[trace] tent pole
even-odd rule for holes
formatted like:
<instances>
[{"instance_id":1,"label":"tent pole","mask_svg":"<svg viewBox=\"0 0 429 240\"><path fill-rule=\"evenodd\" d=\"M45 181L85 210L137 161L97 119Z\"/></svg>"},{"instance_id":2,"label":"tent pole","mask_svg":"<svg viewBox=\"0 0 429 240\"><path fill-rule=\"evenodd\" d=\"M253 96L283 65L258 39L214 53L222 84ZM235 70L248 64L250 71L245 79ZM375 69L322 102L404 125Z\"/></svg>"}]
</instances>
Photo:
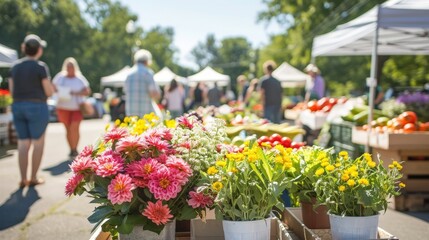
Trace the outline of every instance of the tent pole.
<instances>
[{"instance_id":1,"label":"tent pole","mask_svg":"<svg viewBox=\"0 0 429 240\"><path fill-rule=\"evenodd\" d=\"M371 58L371 67L370 78L367 79L367 85L369 88L369 100L368 98L369 106L368 122L367 139L365 148L365 152L369 153L370 149L369 145L371 132L371 123L373 119L374 99L375 92L375 88L377 84L376 76L377 70L377 61L378 49L379 27L379 23L380 5L377 5L377 16L375 24L376 24L374 35L373 46Z\"/></svg>"}]
</instances>

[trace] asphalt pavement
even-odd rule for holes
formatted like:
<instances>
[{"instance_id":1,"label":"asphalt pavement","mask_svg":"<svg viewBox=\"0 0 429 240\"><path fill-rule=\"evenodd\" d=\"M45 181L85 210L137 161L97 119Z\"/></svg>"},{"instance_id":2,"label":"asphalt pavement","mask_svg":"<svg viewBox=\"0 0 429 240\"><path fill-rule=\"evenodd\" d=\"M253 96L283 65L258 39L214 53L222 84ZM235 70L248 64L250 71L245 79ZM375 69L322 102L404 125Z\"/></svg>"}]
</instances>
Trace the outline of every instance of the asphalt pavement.
<instances>
[{"instance_id":1,"label":"asphalt pavement","mask_svg":"<svg viewBox=\"0 0 429 240\"><path fill-rule=\"evenodd\" d=\"M64 187L67 180L71 175L68 166L70 162L68 155L69 151L65 137L65 131L61 123L50 123L47 130L45 150L40 169L39 176L46 180L45 184L30 188L19 189L18 184L20 179L16 152L15 148L5 147L0 147L0 240L88 240L91 235L92 226L87 220L95 206L89 203L91 199L84 196L65 197ZM429 212L399 212L389 208L386 213L381 215L379 226L402 240L429 240ZM79 149L94 142L103 132L105 126L108 122L108 118L102 119L83 120L81 127L81 139L79 145Z\"/></svg>"}]
</instances>

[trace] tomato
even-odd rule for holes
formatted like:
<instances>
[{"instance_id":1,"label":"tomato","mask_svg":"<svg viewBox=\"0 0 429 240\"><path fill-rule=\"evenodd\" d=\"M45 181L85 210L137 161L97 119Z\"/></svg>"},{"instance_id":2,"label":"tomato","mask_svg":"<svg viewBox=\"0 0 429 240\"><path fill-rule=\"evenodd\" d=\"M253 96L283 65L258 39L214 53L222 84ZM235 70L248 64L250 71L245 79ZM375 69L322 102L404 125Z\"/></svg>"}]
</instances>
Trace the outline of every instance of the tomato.
<instances>
[{"instance_id":1,"label":"tomato","mask_svg":"<svg viewBox=\"0 0 429 240\"><path fill-rule=\"evenodd\" d=\"M303 142L292 142L291 144L291 148L298 149L304 146L306 144Z\"/></svg>"},{"instance_id":2,"label":"tomato","mask_svg":"<svg viewBox=\"0 0 429 240\"><path fill-rule=\"evenodd\" d=\"M346 103L348 99L344 96L340 97L337 101L337 104L342 104Z\"/></svg>"},{"instance_id":3,"label":"tomato","mask_svg":"<svg viewBox=\"0 0 429 240\"><path fill-rule=\"evenodd\" d=\"M329 104L327 105L322 108L322 111L326 113L330 112L333 106L334 105Z\"/></svg>"},{"instance_id":4,"label":"tomato","mask_svg":"<svg viewBox=\"0 0 429 240\"><path fill-rule=\"evenodd\" d=\"M329 101L330 99L326 97L324 97L322 98L317 101L317 105L319 110L322 109L324 109L322 108L329 104Z\"/></svg>"},{"instance_id":5,"label":"tomato","mask_svg":"<svg viewBox=\"0 0 429 240\"><path fill-rule=\"evenodd\" d=\"M413 123L408 123L404 125L403 130L406 133L408 133L416 131L416 125Z\"/></svg>"},{"instance_id":6,"label":"tomato","mask_svg":"<svg viewBox=\"0 0 429 240\"><path fill-rule=\"evenodd\" d=\"M269 141L273 143L273 142L277 141L280 142L282 137L282 136L276 133L272 134L269 138Z\"/></svg>"},{"instance_id":7,"label":"tomato","mask_svg":"<svg viewBox=\"0 0 429 240\"><path fill-rule=\"evenodd\" d=\"M311 102L310 100L307 104L307 108L314 112L315 111L319 110L318 109L317 102L313 100Z\"/></svg>"},{"instance_id":8,"label":"tomato","mask_svg":"<svg viewBox=\"0 0 429 240\"><path fill-rule=\"evenodd\" d=\"M406 123L416 123L418 119L416 114L414 112L410 111L407 111L400 114L398 118L402 121Z\"/></svg>"},{"instance_id":9,"label":"tomato","mask_svg":"<svg viewBox=\"0 0 429 240\"><path fill-rule=\"evenodd\" d=\"M285 148L289 148L291 146L292 140L288 137L282 137L280 143L281 141L281 143Z\"/></svg>"},{"instance_id":10,"label":"tomato","mask_svg":"<svg viewBox=\"0 0 429 240\"><path fill-rule=\"evenodd\" d=\"M275 141L270 144L273 146L281 145L281 142L279 141Z\"/></svg>"},{"instance_id":11,"label":"tomato","mask_svg":"<svg viewBox=\"0 0 429 240\"><path fill-rule=\"evenodd\" d=\"M270 142L269 138L266 136L261 136L257 141L257 142L260 146L263 142Z\"/></svg>"},{"instance_id":12,"label":"tomato","mask_svg":"<svg viewBox=\"0 0 429 240\"><path fill-rule=\"evenodd\" d=\"M338 100L339 99L333 98L329 98L329 104L333 105L337 104Z\"/></svg>"}]
</instances>

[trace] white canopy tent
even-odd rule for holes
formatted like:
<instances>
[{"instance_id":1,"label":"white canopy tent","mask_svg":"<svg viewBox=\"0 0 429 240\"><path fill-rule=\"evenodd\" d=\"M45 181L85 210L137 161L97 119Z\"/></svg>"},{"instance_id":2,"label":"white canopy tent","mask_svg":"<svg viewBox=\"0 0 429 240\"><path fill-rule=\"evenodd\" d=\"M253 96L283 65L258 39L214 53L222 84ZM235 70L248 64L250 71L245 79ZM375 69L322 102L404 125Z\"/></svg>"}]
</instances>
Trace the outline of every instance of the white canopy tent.
<instances>
[{"instance_id":1,"label":"white canopy tent","mask_svg":"<svg viewBox=\"0 0 429 240\"><path fill-rule=\"evenodd\" d=\"M111 75L107 76L101 78L101 86L106 87L123 87L125 81L131 69L129 66L126 66L117 72Z\"/></svg>"},{"instance_id":2,"label":"white canopy tent","mask_svg":"<svg viewBox=\"0 0 429 240\"><path fill-rule=\"evenodd\" d=\"M429 55L429 0L391 0L379 5L378 5L366 13L355 19L345 24L339 26L331 32L317 37L313 41L312 57L323 56L366 55L371 55L372 57L370 77L367 82L370 87L370 92L369 103L371 110L374 106L374 96L376 83L375 74L377 71L377 55ZM369 113L368 122L372 121L372 112Z\"/></svg>"},{"instance_id":3,"label":"white canopy tent","mask_svg":"<svg viewBox=\"0 0 429 240\"><path fill-rule=\"evenodd\" d=\"M186 80L185 78L178 75L173 72L167 67L165 65L165 67L155 74L154 77L155 82L159 85L162 86L166 85L170 83L172 79L175 79L183 84L186 84Z\"/></svg>"},{"instance_id":4,"label":"white canopy tent","mask_svg":"<svg viewBox=\"0 0 429 240\"><path fill-rule=\"evenodd\" d=\"M272 75L279 80L284 88L302 87L305 86L306 82L309 78L309 75L306 74L297 69L285 62L283 62L278 68L273 71Z\"/></svg>"},{"instance_id":5,"label":"white canopy tent","mask_svg":"<svg viewBox=\"0 0 429 240\"><path fill-rule=\"evenodd\" d=\"M16 51L1 44L0 45L0 67L8 67L12 66L12 64L18 57L18 55Z\"/></svg>"},{"instance_id":6,"label":"white canopy tent","mask_svg":"<svg viewBox=\"0 0 429 240\"><path fill-rule=\"evenodd\" d=\"M200 82L208 84L212 84L216 82L218 86L226 86L228 85L230 81L230 76L219 73L210 67L208 66L196 74L195 74L188 77L189 85L196 85L197 82Z\"/></svg>"}]
</instances>

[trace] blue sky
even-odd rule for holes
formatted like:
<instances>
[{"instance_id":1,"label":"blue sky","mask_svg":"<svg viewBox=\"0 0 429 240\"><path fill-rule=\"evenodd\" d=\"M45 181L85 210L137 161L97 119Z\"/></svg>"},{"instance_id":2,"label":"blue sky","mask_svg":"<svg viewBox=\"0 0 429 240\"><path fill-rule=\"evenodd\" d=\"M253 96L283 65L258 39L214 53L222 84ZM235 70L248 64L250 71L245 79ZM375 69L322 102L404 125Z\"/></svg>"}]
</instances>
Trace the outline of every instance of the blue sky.
<instances>
[{"instance_id":1,"label":"blue sky","mask_svg":"<svg viewBox=\"0 0 429 240\"><path fill-rule=\"evenodd\" d=\"M208 34L213 33L218 40L228 37L232 37L241 36L246 38L252 43L253 47L258 47L267 43L271 34L283 31L275 22L269 24L256 22L258 12L263 11L265 7L260 0L153 0L118 0L123 4L129 7L132 12L138 15L138 20L137 25L142 27L147 30L155 26L169 27L173 27L175 31L174 45L180 50L178 58L181 65L191 67L195 67L190 56L191 49L195 47L197 43L205 40Z\"/></svg>"}]
</instances>

